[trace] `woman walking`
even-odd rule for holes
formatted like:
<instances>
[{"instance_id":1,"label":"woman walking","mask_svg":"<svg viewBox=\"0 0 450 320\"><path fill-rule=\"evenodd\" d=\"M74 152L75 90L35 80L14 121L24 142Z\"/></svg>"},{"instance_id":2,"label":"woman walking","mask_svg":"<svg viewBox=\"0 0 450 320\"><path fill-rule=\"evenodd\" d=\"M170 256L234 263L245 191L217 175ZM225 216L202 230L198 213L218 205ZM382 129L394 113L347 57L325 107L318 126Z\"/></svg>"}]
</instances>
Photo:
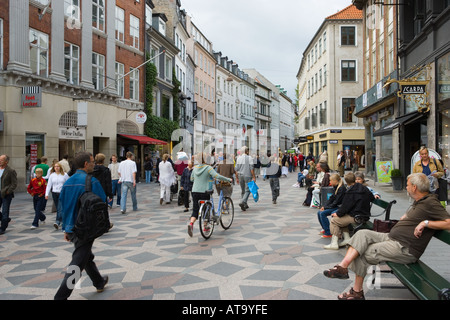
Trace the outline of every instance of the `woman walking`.
<instances>
[{"instance_id":1,"label":"woman walking","mask_svg":"<svg viewBox=\"0 0 450 320\"><path fill-rule=\"evenodd\" d=\"M162 205L164 201L169 205L171 201L170 197L171 193L171 187L176 181L174 170L172 164L169 160L169 154L164 154L162 160L159 164L159 172L160 194L160 205Z\"/></svg>"},{"instance_id":2,"label":"woman walking","mask_svg":"<svg viewBox=\"0 0 450 320\"><path fill-rule=\"evenodd\" d=\"M63 168L59 162L53 164L50 175L48 179L47 187L45 193L45 199L48 200L48 196L51 191L52 195L52 198L56 208L56 219L53 225L55 229L58 229L62 222L62 218L61 211L59 205L59 197L62 187L69 177L67 173L65 173Z\"/></svg>"},{"instance_id":3,"label":"woman walking","mask_svg":"<svg viewBox=\"0 0 450 320\"><path fill-rule=\"evenodd\" d=\"M206 160L208 159L207 154L201 153L196 156L196 162L199 164L195 166L191 175L191 179L194 183L192 189L193 206L193 210L188 227L188 233L191 238L193 235L193 225L198 218L200 208L199 203L200 200L210 200L210 195L205 191L212 190L212 180L217 179L221 181L230 182L233 180L225 177L216 172L210 165L206 164Z\"/></svg>"}]
</instances>

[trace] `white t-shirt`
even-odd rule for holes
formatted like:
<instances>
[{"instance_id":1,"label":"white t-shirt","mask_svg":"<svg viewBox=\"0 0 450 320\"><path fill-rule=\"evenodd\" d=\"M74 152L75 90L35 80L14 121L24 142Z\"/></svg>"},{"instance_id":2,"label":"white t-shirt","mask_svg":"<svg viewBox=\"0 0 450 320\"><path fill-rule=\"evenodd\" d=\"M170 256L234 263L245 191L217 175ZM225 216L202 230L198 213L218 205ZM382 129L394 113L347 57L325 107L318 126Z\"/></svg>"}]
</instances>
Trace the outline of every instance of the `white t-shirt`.
<instances>
[{"instance_id":1,"label":"white t-shirt","mask_svg":"<svg viewBox=\"0 0 450 320\"><path fill-rule=\"evenodd\" d=\"M120 177L119 181L124 182L134 182L133 173L137 173L137 167L135 161L127 159L127 160L120 162L118 172L120 175Z\"/></svg>"}]
</instances>

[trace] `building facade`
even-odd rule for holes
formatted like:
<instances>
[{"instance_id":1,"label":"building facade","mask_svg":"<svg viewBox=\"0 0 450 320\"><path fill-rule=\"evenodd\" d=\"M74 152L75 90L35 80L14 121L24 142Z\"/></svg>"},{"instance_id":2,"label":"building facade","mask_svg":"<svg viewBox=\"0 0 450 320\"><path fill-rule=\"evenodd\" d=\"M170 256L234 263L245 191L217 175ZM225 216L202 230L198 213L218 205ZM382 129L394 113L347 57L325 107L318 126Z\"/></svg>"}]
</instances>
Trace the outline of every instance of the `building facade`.
<instances>
[{"instance_id":1,"label":"building facade","mask_svg":"<svg viewBox=\"0 0 450 320\"><path fill-rule=\"evenodd\" d=\"M87 150L95 154L101 152L108 156L126 150L138 151L139 146L127 140L119 142L121 134L142 134L143 126L136 117L137 112L143 110L144 100L143 92L144 74L138 68L144 61L144 22L145 8L143 3L137 3L133 6L122 6L125 1L54 1L18 0L12 1L0 0L1 47L0 108L3 118L3 129L0 133L0 147L11 159L10 163L17 171L20 190L24 190L30 175L29 169L41 156L46 156L51 164L53 159L60 160L65 153L72 157L80 150Z\"/></svg>"},{"instance_id":2,"label":"building facade","mask_svg":"<svg viewBox=\"0 0 450 320\"><path fill-rule=\"evenodd\" d=\"M311 154L317 157L327 150L330 168L337 169L336 155L342 149L348 156L347 168L350 168L350 158L355 150L364 159L365 149L364 128L361 120L354 116L355 101L362 91L363 86L362 37L362 13L351 5L333 15L326 18L305 50L297 78L305 83L299 83L299 88L305 88L302 92L307 101L300 99L300 112L305 115L298 120L303 122L304 131L300 132L300 142L298 146L303 154Z\"/></svg>"}]
</instances>

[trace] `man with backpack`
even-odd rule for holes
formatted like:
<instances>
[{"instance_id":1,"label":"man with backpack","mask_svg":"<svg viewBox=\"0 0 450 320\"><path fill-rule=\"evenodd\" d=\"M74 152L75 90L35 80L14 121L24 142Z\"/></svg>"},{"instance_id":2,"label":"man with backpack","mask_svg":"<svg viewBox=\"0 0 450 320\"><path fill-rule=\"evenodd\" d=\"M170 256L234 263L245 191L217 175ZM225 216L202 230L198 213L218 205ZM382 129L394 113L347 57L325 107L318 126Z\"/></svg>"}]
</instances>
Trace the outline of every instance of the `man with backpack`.
<instances>
[{"instance_id":1,"label":"man with backpack","mask_svg":"<svg viewBox=\"0 0 450 320\"><path fill-rule=\"evenodd\" d=\"M108 281L108 277L100 274L94 261L94 256L92 252L92 248L95 238L85 240L79 238L75 232L78 223L77 219L80 207L79 200L86 190L86 177L94 171L94 159L91 153L87 152L79 152L74 159L74 164L77 169L76 173L67 180L61 191L59 201L61 205L61 210L63 222L62 228L64 232L64 240L74 243L74 251L72 255L72 259L60 287L55 296L55 300L63 300L68 299L81 275L81 273L84 269L92 281L98 292L102 292ZM91 191L101 199L106 206L106 195L100 183L96 178L91 177Z\"/></svg>"}]
</instances>

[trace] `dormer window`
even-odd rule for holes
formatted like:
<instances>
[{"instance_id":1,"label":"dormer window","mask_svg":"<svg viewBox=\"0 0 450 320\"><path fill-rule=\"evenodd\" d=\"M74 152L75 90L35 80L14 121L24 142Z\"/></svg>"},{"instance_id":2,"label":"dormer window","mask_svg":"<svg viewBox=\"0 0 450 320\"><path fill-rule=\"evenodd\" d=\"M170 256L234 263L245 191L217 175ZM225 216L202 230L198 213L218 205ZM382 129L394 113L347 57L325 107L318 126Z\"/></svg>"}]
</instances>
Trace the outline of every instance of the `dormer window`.
<instances>
[{"instance_id":1,"label":"dormer window","mask_svg":"<svg viewBox=\"0 0 450 320\"><path fill-rule=\"evenodd\" d=\"M166 36L166 25L167 19L165 15L163 14L154 14L152 15L153 21L153 28L154 28L158 31L164 36Z\"/></svg>"}]
</instances>

